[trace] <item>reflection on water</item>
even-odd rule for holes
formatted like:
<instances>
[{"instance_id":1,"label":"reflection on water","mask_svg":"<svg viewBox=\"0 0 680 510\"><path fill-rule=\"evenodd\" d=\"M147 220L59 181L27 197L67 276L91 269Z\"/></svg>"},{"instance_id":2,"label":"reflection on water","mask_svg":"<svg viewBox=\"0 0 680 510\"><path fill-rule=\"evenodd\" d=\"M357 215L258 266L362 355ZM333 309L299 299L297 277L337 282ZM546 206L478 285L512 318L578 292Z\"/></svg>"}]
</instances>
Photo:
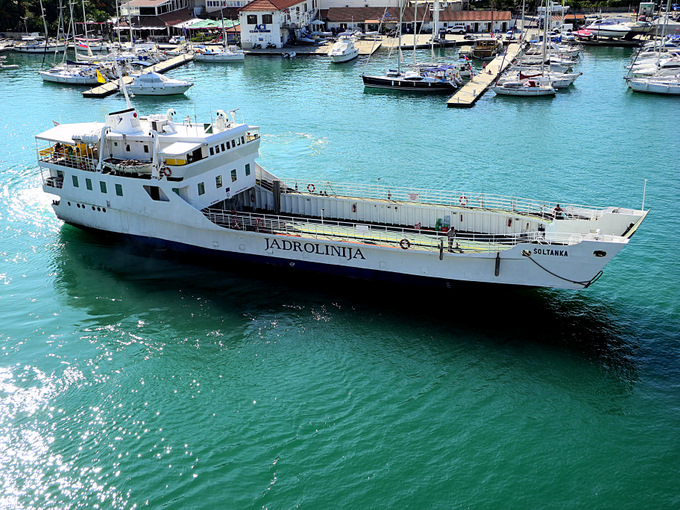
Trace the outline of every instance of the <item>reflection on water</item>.
<instances>
[{"instance_id":1,"label":"reflection on water","mask_svg":"<svg viewBox=\"0 0 680 510\"><path fill-rule=\"evenodd\" d=\"M170 305L181 303L189 296L200 301L212 303L212 312L255 315L271 313L273 307L313 309L321 303L338 313L351 311L357 321L378 317L392 328L412 333L417 338L424 328L433 335L448 339L455 328L456 338L487 339L504 344L551 346L580 354L628 380L634 377L637 340L633 333L619 327L615 311L584 292L578 293L462 283L451 289L406 286L397 284L357 280L246 263L212 262L206 267L204 260L116 240L98 233L87 232L65 225L60 233L64 251L56 261L57 285L66 292L72 306L86 307L95 321L101 316L104 322L123 319L131 314L158 314L171 323L175 309Z\"/></svg>"}]
</instances>

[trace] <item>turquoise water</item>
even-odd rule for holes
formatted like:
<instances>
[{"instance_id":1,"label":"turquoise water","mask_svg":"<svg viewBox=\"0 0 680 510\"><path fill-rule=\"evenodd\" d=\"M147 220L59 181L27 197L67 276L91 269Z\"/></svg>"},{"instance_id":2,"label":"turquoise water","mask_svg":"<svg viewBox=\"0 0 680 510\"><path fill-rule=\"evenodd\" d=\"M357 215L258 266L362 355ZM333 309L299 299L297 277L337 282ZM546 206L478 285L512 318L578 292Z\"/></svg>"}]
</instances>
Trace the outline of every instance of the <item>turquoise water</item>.
<instances>
[{"instance_id":1,"label":"turquoise water","mask_svg":"<svg viewBox=\"0 0 680 510\"><path fill-rule=\"evenodd\" d=\"M0 229L0 507L19 508L443 508L680 508L677 474L680 469L680 268L674 242L680 232L678 123L680 100L629 93L622 78L628 49L588 49L581 61L576 86L551 100L499 98L488 92L471 110L446 109L445 98L363 91L359 76L365 61L332 67L321 58L248 58L242 65L187 65L168 74L197 82L184 98L135 98L135 104L143 114L175 108L179 114L204 118L215 109L240 108L238 115L263 129L261 164L278 175L308 184L328 180L478 191L598 205L641 206L645 178L648 219L594 287L579 292L469 286L443 293L273 272L250 266L202 267L200 261L175 260L161 253L116 245L56 220L40 187L33 136L53 123L98 120L123 104L119 97L85 101L77 89L42 83L36 74L41 57L9 55L22 68L0 74ZM386 57L378 55L367 67L379 69Z\"/></svg>"}]
</instances>

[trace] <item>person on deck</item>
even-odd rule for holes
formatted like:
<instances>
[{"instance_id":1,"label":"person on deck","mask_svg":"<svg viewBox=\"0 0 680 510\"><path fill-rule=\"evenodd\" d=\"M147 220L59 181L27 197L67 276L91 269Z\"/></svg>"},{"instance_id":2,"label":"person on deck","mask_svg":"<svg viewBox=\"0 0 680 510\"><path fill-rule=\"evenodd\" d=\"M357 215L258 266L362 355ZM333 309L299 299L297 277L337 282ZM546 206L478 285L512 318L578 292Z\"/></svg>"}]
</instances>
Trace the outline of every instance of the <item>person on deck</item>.
<instances>
[{"instance_id":1,"label":"person on deck","mask_svg":"<svg viewBox=\"0 0 680 510\"><path fill-rule=\"evenodd\" d=\"M563 214L563 210L561 208L559 204L557 204L553 211L555 219L562 219L564 218Z\"/></svg>"},{"instance_id":2,"label":"person on deck","mask_svg":"<svg viewBox=\"0 0 680 510\"><path fill-rule=\"evenodd\" d=\"M452 225L447 232L448 244L448 251L451 252L453 251L453 245L455 237L455 229Z\"/></svg>"}]
</instances>

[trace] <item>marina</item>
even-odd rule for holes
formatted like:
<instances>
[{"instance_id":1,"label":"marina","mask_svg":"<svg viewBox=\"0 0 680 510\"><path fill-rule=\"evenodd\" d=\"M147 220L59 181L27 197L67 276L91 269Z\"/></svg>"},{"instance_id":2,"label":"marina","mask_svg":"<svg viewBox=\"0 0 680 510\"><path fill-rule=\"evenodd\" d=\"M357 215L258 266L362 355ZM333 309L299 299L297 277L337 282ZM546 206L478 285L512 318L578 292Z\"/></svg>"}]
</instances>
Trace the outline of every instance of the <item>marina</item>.
<instances>
[{"instance_id":1,"label":"marina","mask_svg":"<svg viewBox=\"0 0 680 510\"><path fill-rule=\"evenodd\" d=\"M472 107L475 103L488 89L492 84L508 66L512 64L513 59L517 56L521 49L519 44L515 43L510 43L503 54L495 57L489 64L484 67L483 72L477 74L453 95L446 103L448 108L466 107Z\"/></svg>"},{"instance_id":2,"label":"marina","mask_svg":"<svg viewBox=\"0 0 680 510\"><path fill-rule=\"evenodd\" d=\"M678 97L633 92L624 78L635 57L631 47L586 46L573 69L580 78L548 100L480 94L473 108L447 108L448 96L364 88L360 74L390 68L396 60L384 49L335 65L327 55L291 57L247 55L241 64L189 62L164 74L195 84L182 96L131 98L134 109L163 138L145 154L140 134L103 132L106 116L127 109L122 94L87 99L80 88L41 81L42 56L9 52L0 79L2 101L0 194L3 248L0 266L3 361L0 366L1 507L14 508L336 508L528 508L636 508L677 506L678 439L680 278L673 233L680 232L677 170L680 153L676 130ZM614 218L618 207L646 214L636 231L588 288L542 288L475 282L465 272L440 288L300 270L306 263L345 267L367 263L378 252L388 267L422 258L428 271L462 258L485 258L484 272L492 281L516 274L506 254L530 240L531 258L562 278L578 237L543 245L538 227L565 228L579 209ZM489 214L514 229L517 219L536 223L529 231L490 236L459 224ZM73 150L35 140L35 134L79 131L81 139L59 138ZM87 149L104 137L125 155L128 141L137 158ZM253 186L245 184L246 151L258 144ZM434 58L449 63L458 58L454 47L434 48ZM610 254L607 231L582 233ZM170 113L178 134L192 128L199 136L171 143ZM201 166L228 155L219 189L214 169ZM125 226L137 236L108 236L101 230L113 224ZM213 256L235 238L236 257ZM244 207L223 207L229 187ZM182 166L179 161L200 148L205 158ZM520 252L518 263L551 277ZM221 108L232 127L215 133ZM278 266L250 257L255 252L284 263ZM234 129L251 135L233 148ZM414 55L421 63L433 57L429 47ZM477 76L486 70L474 60Z\"/></svg>"}]
</instances>

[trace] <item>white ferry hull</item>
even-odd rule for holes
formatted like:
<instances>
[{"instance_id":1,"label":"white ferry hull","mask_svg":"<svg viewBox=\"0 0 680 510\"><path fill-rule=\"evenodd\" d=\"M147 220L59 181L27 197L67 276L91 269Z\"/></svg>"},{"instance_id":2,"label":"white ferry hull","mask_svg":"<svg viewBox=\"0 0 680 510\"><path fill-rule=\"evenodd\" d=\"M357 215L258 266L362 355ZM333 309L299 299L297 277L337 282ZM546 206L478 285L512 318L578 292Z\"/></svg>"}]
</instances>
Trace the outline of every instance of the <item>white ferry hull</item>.
<instances>
[{"instance_id":1,"label":"white ferry hull","mask_svg":"<svg viewBox=\"0 0 680 510\"><path fill-rule=\"evenodd\" d=\"M593 258L593 251L601 249L600 243L584 241L575 245L558 247L531 243L520 243L510 249L495 252L473 253L449 253L445 245L443 252L418 252L414 250L326 240L316 238L284 236L219 227L179 198L171 197L171 204L154 204L135 213L112 208L105 200L98 203L70 201L61 201L53 207L57 216L67 223L84 228L122 235L153 244L159 244L181 252L199 251L211 256L249 260L294 268L358 277L385 279L407 278L439 281L442 285L455 281L573 289L581 289L588 285L626 243L619 243L607 247L606 256ZM46 192L53 193L51 187L44 187ZM174 212L167 216L166 209Z\"/></svg>"}]
</instances>

